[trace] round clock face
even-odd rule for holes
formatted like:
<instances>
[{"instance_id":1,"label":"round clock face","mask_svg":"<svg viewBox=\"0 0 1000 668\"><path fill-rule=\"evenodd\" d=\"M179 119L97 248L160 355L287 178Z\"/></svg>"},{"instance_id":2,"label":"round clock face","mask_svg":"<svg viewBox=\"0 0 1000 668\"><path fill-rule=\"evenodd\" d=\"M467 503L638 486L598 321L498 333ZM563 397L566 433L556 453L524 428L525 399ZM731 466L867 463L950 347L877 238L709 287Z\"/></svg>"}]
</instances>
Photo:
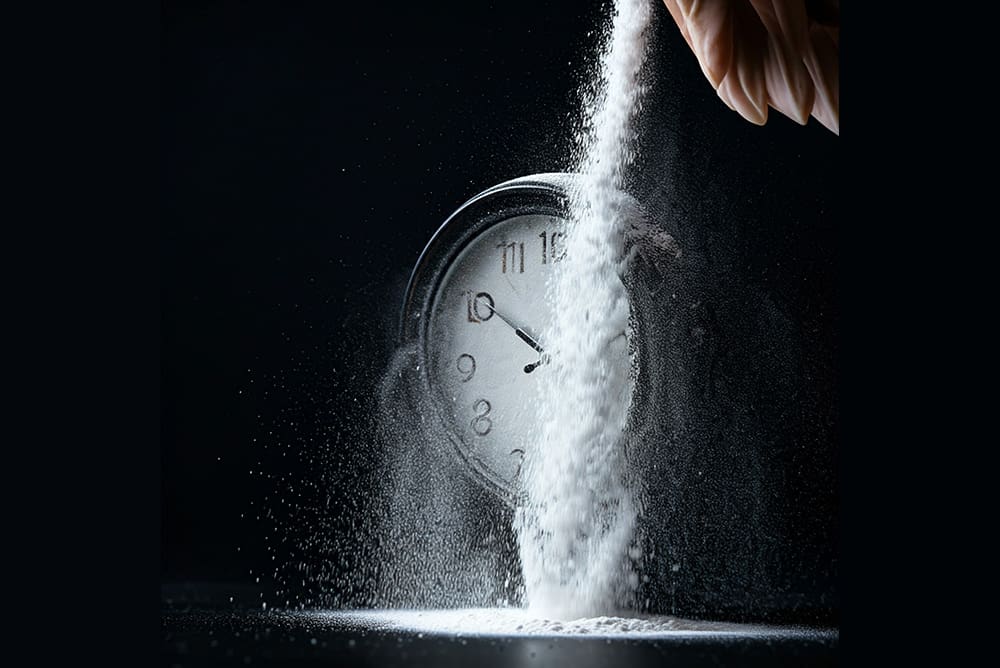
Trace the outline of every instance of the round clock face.
<instances>
[{"instance_id":1,"label":"round clock face","mask_svg":"<svg viewBox=\"0 0 1000 668\"><path fill-rule=\"evenodd\" d=\"M539 381L550 369L551 358L545 348L551 308L546 299L546 285L565 258L566 219L554 215L528 212L503 218L482 227L440 266L436 286L428 295L422 344L428 389L458 453L480 482L509 500L516 496L523 453L544 445L533 442L538 434ZM633 368L625 336L609 354L609 362ZM624 402L632 400L632 374L624 373L630 387L620 388Z\"/></svg>"}]
</instances>

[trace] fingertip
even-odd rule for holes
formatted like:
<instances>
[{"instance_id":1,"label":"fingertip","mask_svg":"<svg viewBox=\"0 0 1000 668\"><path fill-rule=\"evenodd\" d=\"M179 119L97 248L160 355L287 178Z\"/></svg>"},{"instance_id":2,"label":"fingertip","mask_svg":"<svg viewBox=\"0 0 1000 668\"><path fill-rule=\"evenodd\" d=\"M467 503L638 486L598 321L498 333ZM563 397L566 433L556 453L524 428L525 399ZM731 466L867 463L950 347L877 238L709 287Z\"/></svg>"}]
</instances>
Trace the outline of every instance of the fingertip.
<instances>
[{"instance_id":1,"label":"fingertip","mask_svg":"<svg viewBox=\"0 0 1000 668\"><path fill-rule=\"evenodd\" d=\"M810 51L805 62L815 86L816 94L812 114L822 125L839 136L839 50L836 40L829 31L819 26L814 26L810 32Z\"/></svg>"},{"instance_id":2,"label":"fingertip","mask_svg":"<svg viewBox=\"0 0 1000 668\"><path fill-rule=\"evenodd\" d=\"M726 2L705 2L694 4L683 13L686 30L690 38L690 43L696 55L703 73L716 90L722 84L732 65L734 45L734 28L730 5Z\"/></svg>"},{"instance_id":3,"label":"fingertip","mask_svg":"<svg viewBox=\"0 0 1000 668\"><path fill-rule=\"evenodd\" d=\"M725 79L718 89L719 96L728 106L746 120L756 125L761 126L767 122L767 106L759 101L755 102L754 96L749 94L744 86L734 83L734 77L730 76Z\"/></svg>"},{"instance_id":4,"label":"fingertip","mask_svg":"<svg viewBox=\"0 0 1000 668\"><path fill-rule=\"evenodd\" d=\"M692 36L692 48L704 75L715 89L719 88L725 77L729 66L728 59L724 62L721 54L713 46L705 36L694 32L689 32Z\"/></svg>"},{"instance_id":5,"label":"fingertip","mask_svg":"<svg viewBox=\"0 0 1000 668\"><path fill-rule=\"evenodd\" d=\"M818 104L812 115L819 123L839 137L839 115L833 114L831 110L826 107Z\"/></svg>"},{"instance_id":6,"label":"fingertip","mask_svg":"<svg viewBox=\"0 0 1000 668\"><path fill-rule=\"evenodd\" d=\"M791 92L786 85L779 83L773 84L769 80L768 87L768 96L770 106L780 113L802 126L807 124L814 105L814 97L810 91L802 91L798 94Z\"/></svg>"},{"instance_id":7,"label":"fingertip","mask_svg":"<svg viewBox=\"0 0 1000 668\"><path fill-rule=\"evenodd\" d=\"M723 86L719 86L717 89L717 93L719 97L726 105L731 111L736 111L736 107L734 105L730 100L728 94Z\"/></svg>"}]
</instances>

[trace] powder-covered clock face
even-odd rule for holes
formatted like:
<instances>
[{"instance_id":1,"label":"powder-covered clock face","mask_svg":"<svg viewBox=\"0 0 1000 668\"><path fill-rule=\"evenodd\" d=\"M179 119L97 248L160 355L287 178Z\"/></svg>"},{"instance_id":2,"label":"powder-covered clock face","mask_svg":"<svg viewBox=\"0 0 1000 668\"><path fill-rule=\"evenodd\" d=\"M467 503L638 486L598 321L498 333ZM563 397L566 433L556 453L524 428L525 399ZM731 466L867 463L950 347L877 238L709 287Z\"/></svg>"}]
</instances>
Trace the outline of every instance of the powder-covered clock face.
<instances>
[{"instance_id":1,"label":"powder-covered clock face","mask_svg":"<svg viewBox=\"0 0 1000 668\"><path fill-rule=\"evenodd\" d=\"M545 295L550 275L564 258L566 220L552 215L529 214L515 216L489 226L467 243L447 266L432 297L423 342L429 384L450 435L466 463L494 490L509 494L516 492L523 453L541 445L532 441L538 434L539 379L550 370L550 357L545 348L545 335L550 323L550 308ZM624 336L618 349L610 351L610 362L628 367L631 363ZM621 394L626 402L632 396L631 387Z\"/></svg>"}]
</instances>

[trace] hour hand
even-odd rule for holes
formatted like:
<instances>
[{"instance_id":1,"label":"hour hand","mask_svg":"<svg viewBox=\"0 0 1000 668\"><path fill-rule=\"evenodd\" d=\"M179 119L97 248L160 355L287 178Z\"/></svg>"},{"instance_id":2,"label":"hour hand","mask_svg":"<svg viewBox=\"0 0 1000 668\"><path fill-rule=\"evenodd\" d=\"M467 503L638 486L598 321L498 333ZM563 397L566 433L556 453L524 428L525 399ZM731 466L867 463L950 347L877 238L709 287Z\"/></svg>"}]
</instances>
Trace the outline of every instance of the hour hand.
<instances>
[{"instance_id":1,"label":"hour hand","mask_svg":"<svg viewBox=\"0 0 1000 668\"><path fill-rule=\"evenodd\" d=\"M524 341L530 346L538 352L543 353L544 351L540 345L529 335L520 328L516 328L515 333Z\"/></svg>"},{"instance_id":2,"label":"hour hand","mask_svg":"<svg viewBox=\"0 0 1000 668\"><path fill-rule=\"evenodd\" d=\"M537 341L532 337L523 329L517 326L507 318L496 310L488 301L484 300L477 302L485 305L506 324L512 328L517 336L528 345L538 352L543 353L544 351Z\"/></svg>"}]
</instances>

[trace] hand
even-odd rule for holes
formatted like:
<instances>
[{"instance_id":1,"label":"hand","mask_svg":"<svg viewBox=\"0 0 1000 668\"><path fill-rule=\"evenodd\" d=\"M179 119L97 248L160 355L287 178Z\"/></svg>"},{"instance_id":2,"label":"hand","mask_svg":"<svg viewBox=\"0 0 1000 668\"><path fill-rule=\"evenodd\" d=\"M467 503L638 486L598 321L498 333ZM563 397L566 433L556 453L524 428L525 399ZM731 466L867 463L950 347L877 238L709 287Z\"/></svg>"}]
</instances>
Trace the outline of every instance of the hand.
<instances>
[{"instance_id":1,"label":"hand","mask_svg":"<svg viewBox=\"0 0 1000 668\"><path fill-rule=\"evenodd\" d=\"M493 305L486 301L479 302L485 305L506 324L512 328L520 339L539 353L544 353L544 351L535 339L522 328L512 323L509 319L498 312Z\"/></svg>"},{"instance_id":2,"label":"hand","mask_svg":"<svg viewBox=\"0 0 1000 668\"><path fill-rule=\"evenodd\" d=\"M768 105L804 126L810 115L839 136L839 0L664 0L669 11L698 60L704 73L725 103L757 126L767 122Z\"/></svg>"},{"instance_id":3,"label":"hand","mask_svg":"<svg viewBox=\"0 0 1000 668\"><path fill-rule=\"evenodd\" d=\"M497 311L493 305L486 301L482 301L488 308L506 324L512 328L520 339L540 354L539 360L524 366L523 371L527 374L531 374L539 365L549 362L549 356L545 354L543 348L538 344L537 340L526 332L523 328L516 325Z\"/></svg>"}]
</instances>

